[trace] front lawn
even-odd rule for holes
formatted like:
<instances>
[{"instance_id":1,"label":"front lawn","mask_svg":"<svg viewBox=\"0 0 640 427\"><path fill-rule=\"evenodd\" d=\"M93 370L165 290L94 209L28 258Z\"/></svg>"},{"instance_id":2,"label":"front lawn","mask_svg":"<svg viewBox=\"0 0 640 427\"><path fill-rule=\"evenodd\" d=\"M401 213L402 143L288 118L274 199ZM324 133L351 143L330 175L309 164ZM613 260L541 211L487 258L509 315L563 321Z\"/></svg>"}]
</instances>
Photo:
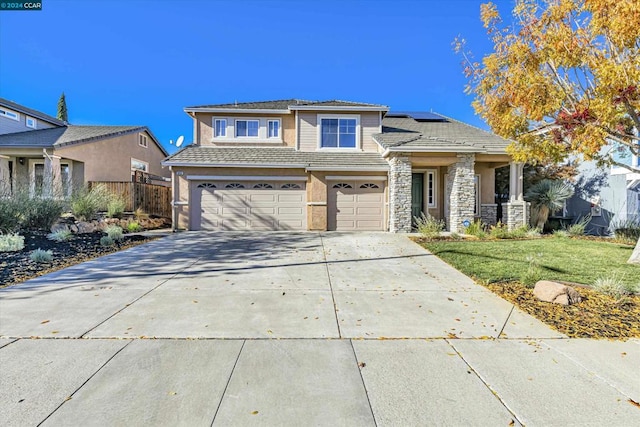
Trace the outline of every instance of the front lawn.
<instances>
[{"instance_id":1,"label":"front lawn","mask_svg":"<svg viewBox=\"0 0 640 427\"><path fill-rule=\"evenodd\" d=\"M640 266L625 264L633 250L633 246L583 239L549 237L540 239L524 240L458 241L437 241L421 242L428 250L467 275L485 283L519 281L526 273L532 262L540 266L541 279L574 282L584 284L593 284L597 278L616 276L626 283L640 283Z\"/></svg>"},{"instance_id":2,"label":"front lawn","mask_svg":"<svg viewBox=\"0 0 640 427\"><path fill-rule=\"evenodd\" d=\"M583 287L575 287L582 297L582 302L569 306L558 305L537 300L531 289L522 283L534 263L537 279L556 280L591 285L599 278L616 278L630 284L640 284L640 266L625 264L633 250L633 246L583 239L549 237L531 240L451 241L418 241L424 247L456 268L481 283L498 295L516 305L522 310L570 337L581 338L604 338L613 339L640 338L640 295L618 298Z\"/></svg>"}]
</instances>

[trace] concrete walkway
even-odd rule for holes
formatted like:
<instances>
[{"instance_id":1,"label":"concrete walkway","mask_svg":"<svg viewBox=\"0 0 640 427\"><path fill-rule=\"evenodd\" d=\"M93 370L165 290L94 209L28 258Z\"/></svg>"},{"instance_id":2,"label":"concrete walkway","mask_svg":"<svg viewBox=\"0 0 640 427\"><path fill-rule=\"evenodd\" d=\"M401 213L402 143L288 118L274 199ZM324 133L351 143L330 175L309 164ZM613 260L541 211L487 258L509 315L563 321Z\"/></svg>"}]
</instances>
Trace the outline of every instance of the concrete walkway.
<instances>
[{"instance_id":1,"label":"concrete walkway","mask_svg":"<svg viewBox=\"0 0 640 427\"><path fill-rule=\"evenodd\" d=\"M50 274L15 287L0 290L0 421L4 425L224 425L328 425L332 426L417 425L640 425L640 378L640 340L622 342L567 339L470 280L401 235L377 233L183 233Z\"/></svg>"}]
</instances>

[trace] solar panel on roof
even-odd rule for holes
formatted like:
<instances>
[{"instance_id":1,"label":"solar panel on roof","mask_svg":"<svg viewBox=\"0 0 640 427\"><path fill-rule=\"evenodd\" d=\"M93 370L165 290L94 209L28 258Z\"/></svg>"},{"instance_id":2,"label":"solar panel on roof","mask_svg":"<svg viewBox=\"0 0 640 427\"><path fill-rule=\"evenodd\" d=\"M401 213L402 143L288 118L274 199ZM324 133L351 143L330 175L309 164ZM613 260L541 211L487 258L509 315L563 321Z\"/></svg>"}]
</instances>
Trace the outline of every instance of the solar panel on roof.
<instances>
[{"instance_id":1,"label":"solar panel on roof","mask_svg":"<svg viewBox=\"0 0 640 427\"><path fill-rule=\"evenodd\" d=\"M408 117L412 118L417 121L447 121L447 119L435 113L429 112L401 112L403 111L395 112L391 111L386 114L386 117Z\"/></svg>"}]
</instances>

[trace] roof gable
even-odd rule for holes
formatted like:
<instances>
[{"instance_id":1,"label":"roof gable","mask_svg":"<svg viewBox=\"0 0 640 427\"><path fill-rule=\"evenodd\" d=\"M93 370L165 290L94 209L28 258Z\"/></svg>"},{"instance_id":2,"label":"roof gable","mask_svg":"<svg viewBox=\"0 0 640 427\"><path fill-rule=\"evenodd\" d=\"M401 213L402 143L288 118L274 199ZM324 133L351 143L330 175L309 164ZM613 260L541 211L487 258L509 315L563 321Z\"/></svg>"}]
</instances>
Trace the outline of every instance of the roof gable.
<instances>
[{"instance_id":1,"label":"roof gable","mask_svg":"<svg viewBox=\"0 0 640 427\"><path fill-rule=\"evenodd\" d=\"M92 142L124 135L136 132L147 132L152 139L164 155L169 155L147 127L143 126L80 126L70 125L61 127L0 135L0 147L11 148L57 148L87 142Z\"/></svg>"},{"instance_id":2,"label":"roof gable","mask_svg":"<svg viewBox=\"0 0 640 427\"><path fill-rule=\"evenodd\" d=\"M44 113L32 109L3 98L0 98L0 105L7 108L38 119L49 123L53 125L60 126L64 126L65 122Z\"/></svg>"}]
</instances>

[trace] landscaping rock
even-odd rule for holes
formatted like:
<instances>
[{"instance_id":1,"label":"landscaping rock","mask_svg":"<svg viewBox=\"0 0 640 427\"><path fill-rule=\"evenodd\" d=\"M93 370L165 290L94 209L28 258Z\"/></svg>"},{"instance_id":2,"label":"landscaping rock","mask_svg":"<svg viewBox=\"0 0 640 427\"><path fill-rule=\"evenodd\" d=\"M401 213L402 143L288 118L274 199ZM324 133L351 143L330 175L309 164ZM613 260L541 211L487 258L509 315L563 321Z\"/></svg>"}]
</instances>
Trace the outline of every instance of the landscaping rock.
<instances>
[{"instance_id":1,"label":"landscaping rock","mask_svg":"<svg viewBox=\"0 0 640 427\"><path fill-rule=\"evenodd\" d=\"M66 224L62 222L57 222L52 226L50 231L53 233L55 233L61 231L69 231L69 226Z\"/></svg>"},{"instance_id":2,"label":"landscaping rock","mask_svg":"<svg viewBox=\"0 0 640 427\"><path fill-rule=\"evenodd\" d=\"M97 223L93 222L79 222L76 224L78 231L76 232L81 234L85 233L92 233L98 230L98 228Z\"/></svg>"},{"instance_id":3,"label":"landscaping rock","mask_svg":"<svg viewBox=\"0 0 640 427\"><path fill-rule=\"evenodd\" d=\"M561 283L550 281L538 281L535 286L533 292L537 299L541 301L565 305L569 305L581 302L581 296L574 288Z\"/></svg>"}]
</instances>

